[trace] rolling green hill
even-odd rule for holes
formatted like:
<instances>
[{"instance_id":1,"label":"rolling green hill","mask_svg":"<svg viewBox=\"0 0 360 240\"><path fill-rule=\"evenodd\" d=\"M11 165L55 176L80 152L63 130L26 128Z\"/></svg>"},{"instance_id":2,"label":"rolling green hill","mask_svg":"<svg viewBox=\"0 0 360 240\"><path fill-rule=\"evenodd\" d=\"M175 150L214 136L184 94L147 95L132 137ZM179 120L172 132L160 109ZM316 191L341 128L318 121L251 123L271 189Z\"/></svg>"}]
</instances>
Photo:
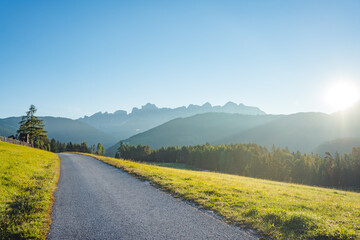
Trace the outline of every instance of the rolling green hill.
<instances>
[{"instance_id":1,"label":"rolling green hill","mask_svg":"<svg viewBox=\"0 0 360 240\"><path fill-rule=\"evenodd\" d=\"M99 142L106 146L110 146L116 142L116 139L112 136L101 131L83 122L66 118L46 117L38 117L43 120L44 120L45 130L48 131L48 135L50 139L53 138L61 142L68 142L70 141L78 143L85 141L89 144L96 144ZM21 119L21 117L11 117L4 119L0 119L0 135L4 136L15 135L18 128L18 123Z\"/></svg>"}]
</instances>

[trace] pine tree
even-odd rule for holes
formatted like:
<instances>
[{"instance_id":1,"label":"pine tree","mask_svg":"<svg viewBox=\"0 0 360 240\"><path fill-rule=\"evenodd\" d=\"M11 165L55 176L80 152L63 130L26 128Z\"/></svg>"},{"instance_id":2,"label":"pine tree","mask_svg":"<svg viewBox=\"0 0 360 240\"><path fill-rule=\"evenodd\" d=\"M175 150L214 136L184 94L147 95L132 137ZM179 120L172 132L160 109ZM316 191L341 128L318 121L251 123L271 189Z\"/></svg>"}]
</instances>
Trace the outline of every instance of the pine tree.
<instances>
[{"instance_id":1,"label":"pine tree","mask_svg":"<svg viewBox=\"0 0 360 240\"><path fill-rule=\"evenodd\" d=\"M99 155L104 155L105 153L105 148L101 145L103 144L99 143L97 145L96 154Z\"/></svg>"},{"instance_id":2,"label":"pine tree","mask_svg":"<svg viewBox=\"0 0 360 240\"><path fill-rule=\"evenodd\" d=\"M105 147L100 143L98 143L97 146L95 154L99 155L103 155L101 156L105 155L106 151L105 152Z\"/></svg>"},{"instance_id":3,"label":"pine tree","mask_svg":"<svg viewBox=\"0 0 360 240\"><path fill-rule=\"evenodd\" d=\"M86 142L82 142L84 143L81 143L81 147L80 151L86 153L90 153L90 148L88 147Z\"/></svg>"},{"instance_id":4,"label":"pine tree","mask_svg":"<svg viewBox=\"0 0 360 240\"><path fill-rule=\"evenodd\" d=\"M58 144L57 143L55 139L53 137L50 142L50 149L51 151L56 153L59 152Z\"/></svg>"},{"instance_id":5,"label":"pine tree","mask_svg":"<svg viewBox=\"0 0 360 240\"><path fill-rule=\"evenodd\" d=\"M106 151L104 146L102 146L102 155L104 156L106 153Z\"/></svg>"},{"instance_id":6,"label":"pine tree","mask_svg":"<svg viewBox=\"0 0 360 240\"><path fill-rule=\"evenodd\" d=\"M96 152L96 148L95 144L93 144L90 149L91 149L91 152L90 153L92 154Z\"/></svg>"},{"instance_id":7,"label":"pine tree","mask_svg":"<svg viewBox=\"0 0 360 240\"><path fill-rule=\"evenodd\" d=\"M17 131L18 134L25 136L28 134L30 143L34 144L35 143L40 143L40 146L41 145L45 142L43 141L48 139L47 134L46 136L47 131L44 130L44 127L43 120L37 119L39 118L35 116L35 114L37 110L35 106L31 105L28 112L26 114L19 123L20 125L19 129Z\"/></svg>"}]
</instances>

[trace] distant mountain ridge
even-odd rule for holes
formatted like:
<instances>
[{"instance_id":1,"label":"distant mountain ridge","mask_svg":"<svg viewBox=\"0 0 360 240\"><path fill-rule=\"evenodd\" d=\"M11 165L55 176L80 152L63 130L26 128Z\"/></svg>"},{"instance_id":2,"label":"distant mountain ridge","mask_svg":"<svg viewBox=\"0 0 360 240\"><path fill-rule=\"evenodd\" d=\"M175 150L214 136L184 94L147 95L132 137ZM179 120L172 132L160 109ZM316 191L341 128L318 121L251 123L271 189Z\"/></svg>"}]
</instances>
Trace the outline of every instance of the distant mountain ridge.
<instances>
[{"instance_id":1,"label":"distant mountain ridge","mask_svg":"<svg viewBox=\"0 0 360 240\"><path fill-rule=\"evenodd\" d=\"M89 144L100 142L106 146L109 155L114 155L121 140L127 143L149 145L153 148L159 148L163 146L178 146L202 144L206 143L215 144L255 143L271 148L273 144L277 147L288 147L290 151L315 152L322 154L326 152L333 153L337 151L341 153L351 151L352 147L359 145L360 139L360 103L346 110L330 114L315 112L309 112L286 115L269 115L257 108L229 102L223 106L213 106L208 103L201 106L191 105L187 107L172 108L159 108L152 104L147 104L140 108L134 108L129 114L125 111L117 111L113 113L97 113L89 117L73 120L65 118L39 117L45 121L45 128L48 132L48 136L63 142L81 142L85 141ZM7 136L16 134L21 117L0 118L0 135Z\"/></svg>"},{"instance_id":2,"label":"distant mountain ridge","mask_svg":"<svg viewBox=\"0 0 360 240\"><path fill-rule=\"evenodd\" d=\"M201 106L191 104L187 107L169 108L158 108L155 104L148 103L140 108L133 107L131 113L121 110L111 113L106 113L99 112L94 114L89 117L87 116L74 120L66 118L56 117L40 117L45 122L45 130L47 130L49 138L54 138L62 142L81 142L85 141L89 144L100 142L107 147L111 146L120 140L128 138L139 133L156 127L166 122L180 117L182 118L192 116L203 113L214 112L218 112L237 113L253 115L265 115L265 112L256 107L252 107L241 104L236 104L232 102L228 102L223 106L212 106L210 103L206 103ZM5 136L15 135L18 128L21 117L10 117L8 118L0 119L0 135Z\"/></svg>"},{"instance_id":3,"label":"distant mountain ridge","mask_svg":"<svg viewBox=\"0 0 360 240\"><path fill-rule=\"evenodd\" d=\"M154 148L158 148L164 146L179 146L209 143L217 144L255 143L270 148L274 145L277 147L288 147L290 151L310 152L315 151L333 152L338 151L342 152L351 150L351 148L356 146L360 137L360 103L346 110L331 114L311 112L286 115L265 115L267 118L261 115L251 116L242 116L238 114L224 114L224 116L204 114L191 117L175 119L152 129L123 140L126 143L137 145L138 144L149 145ZM117 144L109 149L109 154L116 149ZM333 141L340 138L341 140Z\"/></svg>"},{"instance_id":4,"label":"distant mountain ridge","mask_svg":"<svg viewBox=\"0 0 360 240\"><path fill-rule=\"evenodd\" d=\"M45 128L48 132L48 136L63 142L85 142L92 144L100 142L108 148L108 154L114 155L121 140L127 143L149 145L153 148L159 148L163 146L178 146L202 144L206 143L215 144L255 143L271 148L273 144L277 147L288 147L290 151L315 152L322 154L326 152L348 152L360 143L360 102L349 109L331 114L315 112L309 112L286 115L269 115L257 108L229 102L223 106L213 106L208 103L201 106L191 105L187 107L172 108L159 108L150 103L138 108L134 108L129 114L125 111L117 111L113 113L97 113L89 117L73 120L65 118L39 117L45 121ZM0 118L0 135L7 136L16 134L21 117Z\"/></svg>"},{"instance_id":5,"label":"distant mountain ridge","mask_svg":"<svg viewBox=\"0 0 360 240\"><path fill-rule=\"evenodd\" d=\"M124 143L136 145L139 144L144 145L148 145L152 148L158 148L172 146L194 145L199 144L212 143L216 140L221 139L239 132L264 124L280 117L275 115L245 115L241 114L219 113L212 112L200 114L185 118L177 118L169 121L161 125L139 134L133 136L123 141ZM107 150L107 154L110 156L114 156L121 142L119 142Z\"/></svg>"},{"instance_id":6,"label":"distant mountain ridge","mask_svg":"<svg viewBox=\"0 0 360 240\"><path fill-rule=\"evenodd\" d=\"M242 104L238 104L231 102L226 103L224 106L213 106L208 102L200 106L191 104L187 107L169 108L158 108L155 104L148 103L141 107L140 109L135 107L132 109L131 113L127 113L126 111L120 110L113 113L106 113L99 112L89 116L82 117L77 120L84 122L119 139L125 139L141 132L143 132L160 125L166 122L177 118L181 118L193 116L199 114L211 112L215 112L234 113L250 115L265 115L265 112L256 107L252 107Z\"/></svg>"}]
</instances>

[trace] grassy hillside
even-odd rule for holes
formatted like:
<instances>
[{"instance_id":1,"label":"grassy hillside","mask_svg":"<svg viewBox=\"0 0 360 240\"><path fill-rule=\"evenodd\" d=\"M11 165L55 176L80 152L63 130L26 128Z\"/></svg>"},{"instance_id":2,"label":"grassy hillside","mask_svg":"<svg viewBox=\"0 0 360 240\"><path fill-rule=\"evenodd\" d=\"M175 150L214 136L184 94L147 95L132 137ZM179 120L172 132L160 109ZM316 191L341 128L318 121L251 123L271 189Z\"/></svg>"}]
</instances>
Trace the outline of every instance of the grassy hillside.
<instances>
[{"instance_id":1,"label":"grassy hillside","mask_svg":"<svg viewBox=\"0 0 360 240\"><path fill-rule=\"evenodd\" d=\"M150 145L150 147L155 149L164 146L177 146L203 144L209 142L211 143L217 140L246 130L253 127L261 125L279 118L281 116L267 115L248 115L224 113L206 113L193 116L192 117L175 119L142 133L136 135L124 141L130 144ZM115 156L119 143L118 143L107 150L107 156Z\"/></svg>"},{"instance_id":2,"label":"grassy hillside","mask_svg":"<svg viewBox=\"0 0 360 240\"><path fill-rule=\"evenodd\" d=\"M95 128L83 122L66 118L52 117L40 117L40 119L44 120L45 130L48 131L48 135L50 139L53 138L61 142L67 142L71 141L73 142L80 143L85 141L89 144L96 144L99 142L106 146L110 146L114 144L118 139ZM4 119L0 119L0 135L3 136L15 135L17 130L19 126L18 124L22 117L11 117Z\"/></svg>"},{"instance_id":3,"label":"grassy hillside","mask_svg":"<svg viewBox=\"0 0 360 240\"><path fill-rule=\"evenodd\" d=\"M344 191L277 182L217 173L176 169L138 163L106 157L94 156L98 159L122 169L138 177L152 181L162 188L174 194L196 203L203 208L211 210L223 216L225 220L239 226L257 229L260 234L279 239L360 239L360 193L348 192Z\"/></svg>"},{"instance_id":4,"label":"grassy hillside","mask_svg":"<svg viewBox=\"0 0 360 240\"><path fill-rule=\"evenodd\" d=\"M59 159L57 155L52 153L36 149L0 142L0 239L45 239L50 225L50 215L53 198L53 194L59 174Z\"/></svg>"}]
</instances>

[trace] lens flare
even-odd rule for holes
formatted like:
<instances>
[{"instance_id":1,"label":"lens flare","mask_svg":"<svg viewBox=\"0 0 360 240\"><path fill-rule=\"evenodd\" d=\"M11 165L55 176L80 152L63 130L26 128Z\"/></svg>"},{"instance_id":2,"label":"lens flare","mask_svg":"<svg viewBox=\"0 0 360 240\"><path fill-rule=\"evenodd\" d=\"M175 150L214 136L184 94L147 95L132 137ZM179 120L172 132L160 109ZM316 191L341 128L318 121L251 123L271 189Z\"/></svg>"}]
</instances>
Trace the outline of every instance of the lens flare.
<instances>
[{"instance_id":1,"label":"lens flare","mask_svg":"<svg viewBox=\"0 0 360 240\"><path fill-rule=\"evenodd\" d=\"M359 91L358 87L354 84L350 82L342 81L338 81L340 82L336 82L329 86L325 93L325 101L335 110L342 110L351 106L358 101L359 101Z\"/></svg>"}]
</instances>

